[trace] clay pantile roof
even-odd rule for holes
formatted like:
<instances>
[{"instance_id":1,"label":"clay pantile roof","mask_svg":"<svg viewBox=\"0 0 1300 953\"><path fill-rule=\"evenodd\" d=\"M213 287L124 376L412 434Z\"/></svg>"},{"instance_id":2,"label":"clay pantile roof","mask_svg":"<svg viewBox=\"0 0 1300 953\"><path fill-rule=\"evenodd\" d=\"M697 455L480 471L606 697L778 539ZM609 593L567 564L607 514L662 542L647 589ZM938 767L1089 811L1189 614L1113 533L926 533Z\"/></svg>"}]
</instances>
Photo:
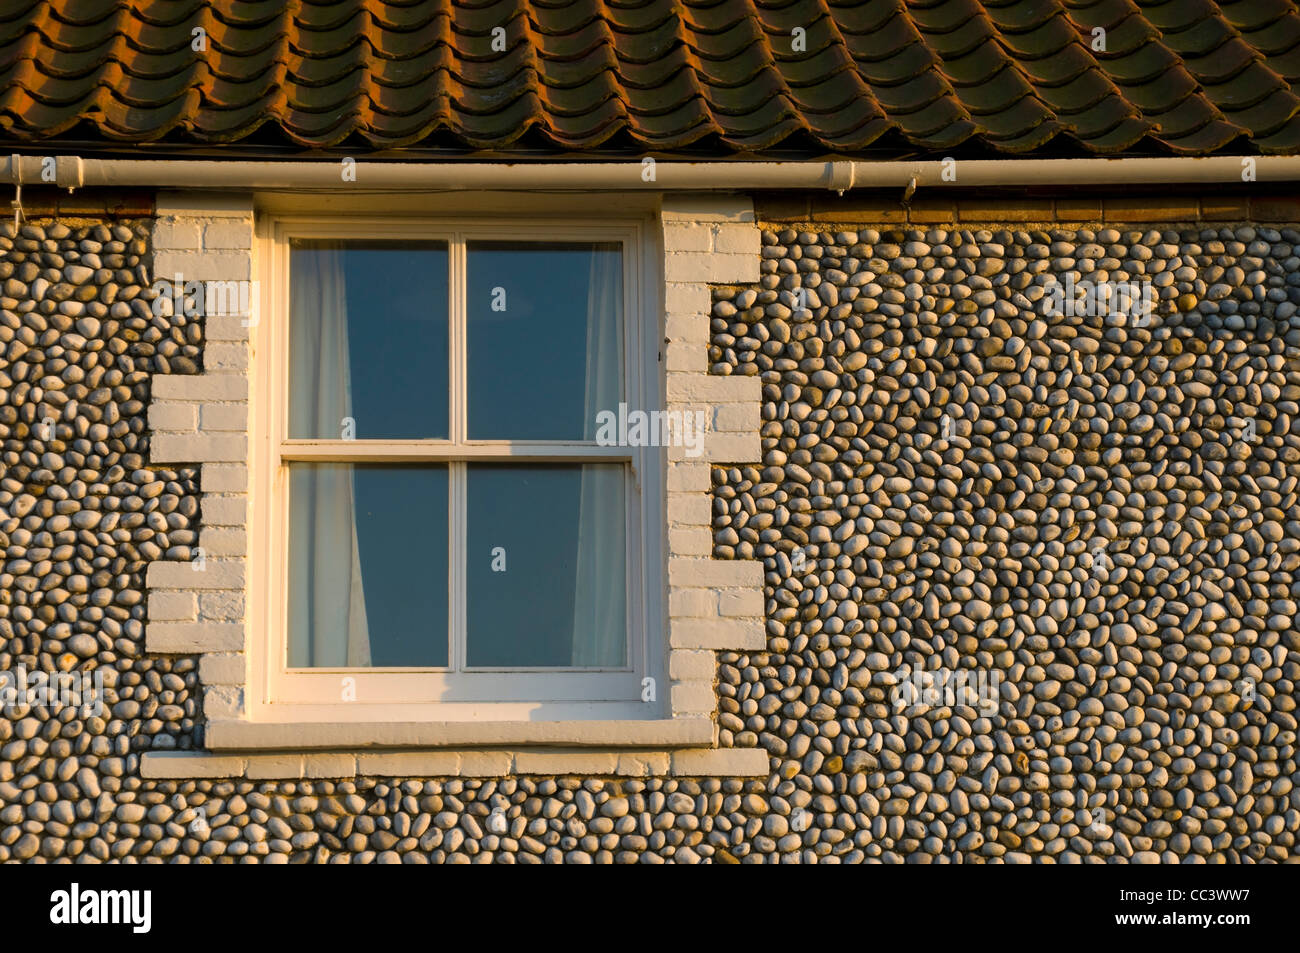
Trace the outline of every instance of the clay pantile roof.
<instances>
[{"instance_id":1,"label":"clay pantile roof","mask_svg":"<svg viewBox=\"0 0 1300 953\"><path fill-rule=\"evenodd\" d=\"M59 147L154 143L153 149L257 148L285 153L330 149L586 154L641 152L664 155L1068 155L1258 153L1300 152L1300 12L1291 0L738 0L7 0L0 10L0 137L14 147L40 140Z\"/></svg>"}]
</instances>

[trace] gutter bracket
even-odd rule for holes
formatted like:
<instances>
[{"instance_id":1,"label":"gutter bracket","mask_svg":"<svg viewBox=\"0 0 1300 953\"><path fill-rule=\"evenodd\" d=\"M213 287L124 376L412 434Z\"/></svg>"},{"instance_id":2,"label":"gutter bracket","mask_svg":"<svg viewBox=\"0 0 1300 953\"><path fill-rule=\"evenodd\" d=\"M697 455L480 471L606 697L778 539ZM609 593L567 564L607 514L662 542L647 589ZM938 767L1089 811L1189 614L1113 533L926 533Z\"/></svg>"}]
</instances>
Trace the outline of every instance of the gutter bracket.
<instances>
[{"instance_id":1,"label":"gutter bracket","mask_svg":"<svg viewBox=\"0 0 1300 953\"><path fill-rule=\"evenodd\" d=\"M65 186L70 194L77 188L83 187L84 181L84 165L81 156L58 156L55 160L55 176L56 186L61 185Z\"/></svg>"},{"instance_id":2,"label":"gutter bracket","mask_svg":"<svg viewBox=\"0 0 1300 953\"><path fill-rule=\"evenodd\" d=\"M855 183L855 164L851 161L833 161L828 164L827 176L828 180L827 188L836 192L838 196L842 197L846 191L852 189Z\"/></svg>"},{"instance_id":3,"label":"gutter bracket","mask_svg":"<svg viewBox=\"0 0 1300 953\"><path fill-rule=\"evenodd\" d=\"M10 166L11 176L16 189L15 197L10 203L14 213L14 230L16 238L20 225L20 217L24 222L26 218L22 203L22 165L21 156L12 153L10 160Z\"/></svg>"},{"instance_id":4,"label":"gutter bracket","mask_svg":"<svg viewBox=\"0 0 1300 953\"><path fill-rule=\"evenodd\" d=\"M905 188L900 203L905 208L910 207L910 202L916 191L918 182L917 177L913 175Z\"/></svg>"}]
</instances>

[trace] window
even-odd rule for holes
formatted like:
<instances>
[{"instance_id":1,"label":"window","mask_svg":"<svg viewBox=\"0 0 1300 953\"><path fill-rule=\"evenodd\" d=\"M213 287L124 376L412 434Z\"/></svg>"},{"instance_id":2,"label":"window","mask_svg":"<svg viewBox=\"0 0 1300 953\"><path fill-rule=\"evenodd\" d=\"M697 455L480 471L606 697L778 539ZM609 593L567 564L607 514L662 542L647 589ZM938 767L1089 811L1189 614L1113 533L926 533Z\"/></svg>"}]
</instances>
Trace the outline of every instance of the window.
<instances>
[{"instance_id":1,"label":"window","mask_svg":"<svg viewBox=\"0 0 1300 953\"><path fill-rule=\"evenodd\" d=\"M267 570L258 574L265 654L255 668L254 701L303 719L659 718L659 704L643 701L643 679L662 681L661 554L657 537L659 450L597 441L598 419L657 400L655 332L639 299L644 265L638 224L500 223L467 228L444 222L277 219L268 241L272 319L257 331L259 446L265 448L264 502L253 524Z\"/></svg>"}]
</instances>

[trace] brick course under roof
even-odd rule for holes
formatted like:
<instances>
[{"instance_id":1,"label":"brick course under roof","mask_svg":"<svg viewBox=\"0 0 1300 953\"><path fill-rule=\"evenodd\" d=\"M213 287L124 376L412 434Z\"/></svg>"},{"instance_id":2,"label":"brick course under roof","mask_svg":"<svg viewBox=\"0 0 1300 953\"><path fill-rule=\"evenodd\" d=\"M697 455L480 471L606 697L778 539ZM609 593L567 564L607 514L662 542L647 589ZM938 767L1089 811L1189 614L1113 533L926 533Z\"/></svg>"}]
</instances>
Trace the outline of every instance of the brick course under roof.
<instances>
[{"instance_id":1,"label":"brick course under roof","mask_svg":"<svg viewBox=\"0 0 1300 953\"><path fill-rule=\"evenodd\" d=\"M501 154L646 152L697 157L753 154L814 155L1193 155L1234 152L1289 155L1300 152L1300 12L1292 0L1143 0L866 0L494 0L337 0L6 0L0 13L0 136L13 146L57 138L64 146L157 143L173 148L241 144L293 154L305 149L436 150ZM197 28L206 33L206 50L194 50Z\"/></svg>"}]
</instances>

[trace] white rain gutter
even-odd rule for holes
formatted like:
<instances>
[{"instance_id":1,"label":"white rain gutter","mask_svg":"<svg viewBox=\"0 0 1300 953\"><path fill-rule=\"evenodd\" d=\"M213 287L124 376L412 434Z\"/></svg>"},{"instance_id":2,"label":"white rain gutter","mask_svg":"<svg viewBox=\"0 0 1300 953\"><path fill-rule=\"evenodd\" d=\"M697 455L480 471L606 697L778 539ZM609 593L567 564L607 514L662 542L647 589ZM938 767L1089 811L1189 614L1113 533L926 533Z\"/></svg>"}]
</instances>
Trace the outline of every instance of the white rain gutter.
<instances>
[{"instance_id":1,"label":"white rain gutter","mask_svg":"<svg viewBox=\"0 0 1300 953\"><path fill-rule=\"evenodd\" d=\"M23 186L53 185L70 189L94 187L259 190L386 190L390 191L489 190L613 191L778 190L824 189L842 193L851 189L941 187L1105 186L1175 184L1226 185L1245 181L1288 182L1300 180L1300 156L1036 159L901 161L730 161L700 162L656 160L650 176L648 159L603 162L397 162L357 159L354 182L343 177L343 160L289 161L233 161L81 158L76 156L55 156L53 171L43 156L12 156L4 160L6 182Z\"/></svg>"}]
</instances>

